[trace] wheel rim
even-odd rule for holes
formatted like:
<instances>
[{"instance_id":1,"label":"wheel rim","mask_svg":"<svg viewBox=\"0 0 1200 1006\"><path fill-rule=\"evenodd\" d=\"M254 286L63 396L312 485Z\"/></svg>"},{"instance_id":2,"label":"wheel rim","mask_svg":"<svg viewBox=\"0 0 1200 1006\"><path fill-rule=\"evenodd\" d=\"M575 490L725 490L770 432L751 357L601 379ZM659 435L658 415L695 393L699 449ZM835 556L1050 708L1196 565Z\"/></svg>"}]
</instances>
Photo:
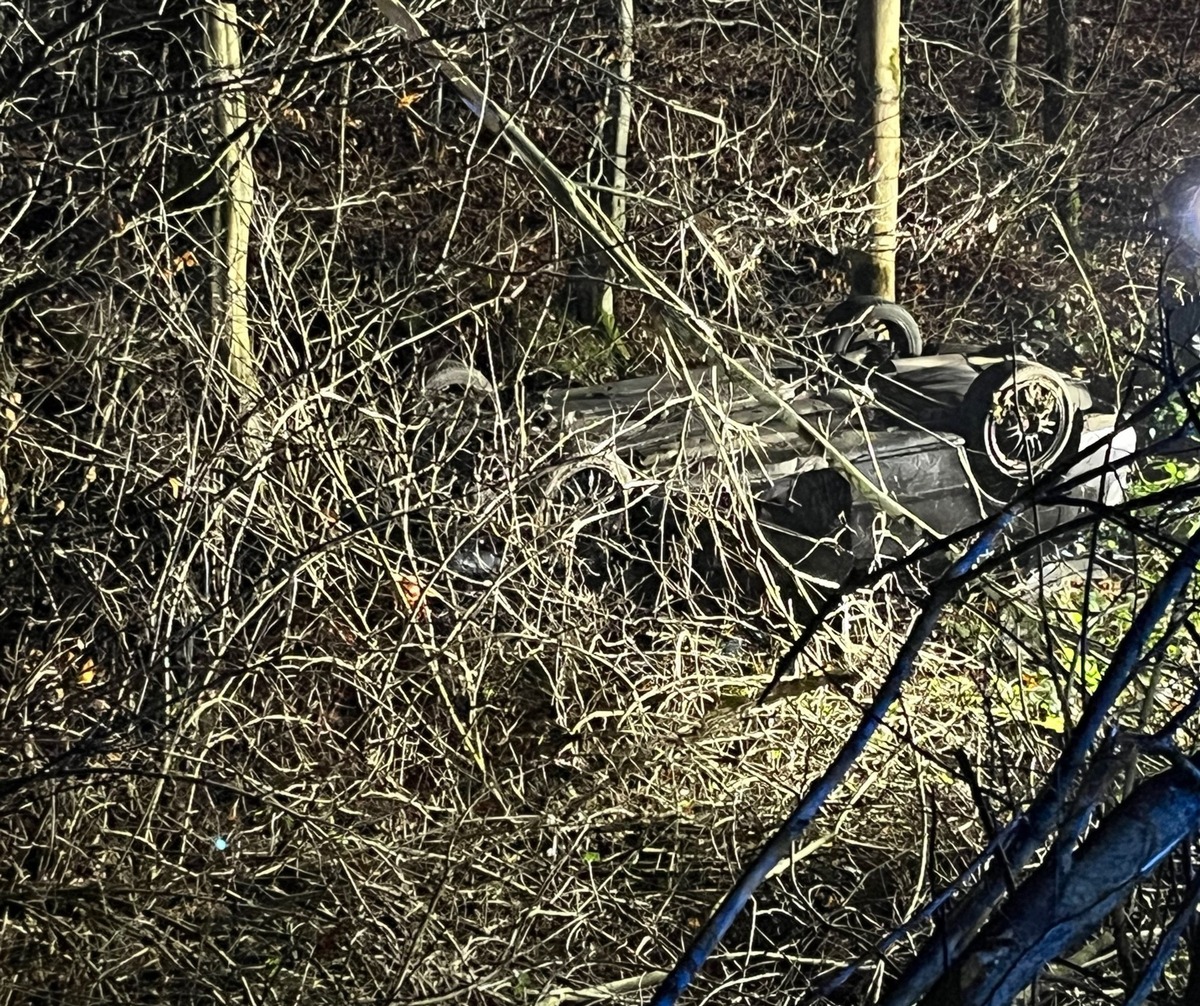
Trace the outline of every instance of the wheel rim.
<instances>
[{"instance_id":1,"label":"wheel rim","mask_svg":"<svg viewBox=\"0 0 1200 1006\"><path fill-rule=\"evenodd\" d=\"M985 420L984 443L991 463L1000 471L1014 479L1044 471L1059 457L1069 437L1073 418L1071 405L1059 380L1052 375L1021 370L1000 386L993 395L991 407Z\"/></svg>"}]
</instances>

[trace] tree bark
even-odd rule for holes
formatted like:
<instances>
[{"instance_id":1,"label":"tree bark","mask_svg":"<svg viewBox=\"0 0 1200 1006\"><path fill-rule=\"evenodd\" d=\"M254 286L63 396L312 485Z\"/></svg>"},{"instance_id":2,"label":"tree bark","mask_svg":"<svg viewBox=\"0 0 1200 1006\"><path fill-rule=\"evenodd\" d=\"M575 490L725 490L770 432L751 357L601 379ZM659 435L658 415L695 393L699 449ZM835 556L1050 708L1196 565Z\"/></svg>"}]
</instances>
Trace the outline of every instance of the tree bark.
<instances>
[{"instance_id":1,"label":"tree bark","mask_svg":"<svg viewBox=\"0 0 1200 1006\"><path fill-rule=\"evenodd\" d=\"M984 32L984 39L987 61L984 77L979 93L980 111L990 119L998 138L1007 142L1019 138L1020 126L1015 107L1016 79L1022 11L1022 0L994 0L989 4L985 4L987 21Z\"/></svg>"},{"instance_id":2,"label":"tree bark","mask_svg":"<svg viewBox=\"0 0 1200 1006\"><path fill-rule=\"evenodd\" d=\"M247 307L247 282L250 227L254 198L254 177L250 154L250 137L244 90L236 78L242 67L242 61L236 2L215 2L208 15L207 34L209 64L222 78L216 109L217 133L225 145L219 164L221 189L215 212L215 251L213 269L213 317L217 338L224 351L231 374L239 388L253 392L259 388Z\"/></svg>"},{"instance_id":3,"label":"tree bark","mask_svg":"<svg viewBox=\"0 0 1200 1006\"><path fill-rule=\"evenodd\" d=\"M633 0L616 0L620 47L618 55L618 80L616 91L609 214L615 232L624 239L626 232L626 198L628 147L632 110L630 82L632 75L633 49ZM613 287L606 277L600 299L598 323L613 344L619 339L613 300Z\"/></svg>"},{"instance_id":4,"label":"tree bark","mask_svg":"<svg viewBox=\"0 0 1200 1006\"><path fill-rule=\"evenodd\" d=\"M1043 100L1043 135L1045 142L1058 147L1058 174L1054 191L1054 206L1069 241L1077 248L1081 208L1073 147L1076 139L1074 84L1077 70L1076 31L1076 0L1047 0L1046 73Z\"/></svg>"},{"instance_id":5,"label":"tree bark","mask_svg":"<svg viewBox=\"0 0 1200 1006\"><path fill-rule=\"evenodd\" d=\"M857 15L859 101L869 139L867 163L870 176L870 239L865 267L852 271L853 292L895 299L895 258L897 241L898 183L901 152L900 92L901 86L900 37L900 0L859 0Z\"/></svg>"},{"instance_id":6,"label":"tree bark","mask_svg":"<svg viewBox=\"0 0 1200 1006\"><path fill-rule=\"evenodd\" d=\"M601 190L601 204L612 223L614 232L624 239L626 232L626 201L628 151L632 109L631 87L633 55L633 31L634 19L633 0L615 0L618 38L616 81L606 97L604 114L597 139L600 167L596 174ZM619 347L622 343L616 318L611 274L602 257L593 247L585 251L582 299L588 315L587 320L597 328L610 347Z\"/></svg>"}]
</instances>

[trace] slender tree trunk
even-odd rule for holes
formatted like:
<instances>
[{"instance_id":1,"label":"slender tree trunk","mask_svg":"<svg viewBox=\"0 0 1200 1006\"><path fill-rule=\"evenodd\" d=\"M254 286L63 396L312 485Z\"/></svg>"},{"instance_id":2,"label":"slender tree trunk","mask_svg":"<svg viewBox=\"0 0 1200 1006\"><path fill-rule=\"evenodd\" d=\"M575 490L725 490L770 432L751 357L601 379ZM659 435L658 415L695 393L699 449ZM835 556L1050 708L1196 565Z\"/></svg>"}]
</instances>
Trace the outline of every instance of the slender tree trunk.
<instances>
[{"instance_id":1,"label":"slender tree trunk","mask_svg":"<svg viewBox=\"0 0 1200 1006\"><path fill-rule=\"evenodd\" d=\"M881 295L892 300L895 296L895 257L897 240L898 182L901 152L900 109L901 68L900 55L900 0L859 0L857 16L859 101L870 139L868 161L870 173L871 227L867 266L853 270L852 283L856 293Z\"/></svg>"},{"instance_id":2,"label":"slender tree trunk","mask_svg":"<svg viewBox=\"0 0 1200 1006\"><path fill-rule=\"evenodd\" d=\"M623 240L626 233L626 198L628 147L632 110L630 82L632 75L633 49L633 0L616 0L619 38L618 67L618 81L615 90L615 101L610 190L607 209L615 231ZM613 290L606 269L598 304L597 325L606 335L611 345L619 342L619 332L615 316Z\"/></svg>"},{"instance_id":3,"label":"slender tree trunk","mask_svg":"<svg viewBox=\"0 0 1200 1006\"><path fill-rule=\"evenodd\" d=\"M987 7L985 15L988 19L984 34L987 62L984 79L979 92L980 111L992 120L999 138L1008 141L1017 139L1021 131L1015 108L1016 76L1022 13L1022 0L993 0Z\"/></svg>"},{"instance_id":4,"label":"slender tree trunk","mask_svg":"<svg viewBox=\"0 0 1200 1006\"><path fill-rule=\"evenodd\" d=\"M1043 100L1043 135L1046 142L1058 147L1060 171L1054 194L1055 208L1069 241L1077 248L1080 217L1080 201L1073 146L1076 138L1074 85L1077 68L1076 39L1076 0L1047 0L1046 75Z\"/></svg>"},{"instance_id":5,"label":"slender tree trunk","mask_svg":"<svg viewBox=\"0 0 1200 1006\"><path fill-rule=\"evenodd\" d=\"M254 179L244 90L237 79L242 67L236 3L219 0L210 7L207 26L208 56L211 67L220 74L222 84L216 107L217 133L224 144L219 173L221 188L215 211L215 251L213 269L213 313L216 332L236 384L244 390L257 391L257 374L247 306L247 280L250 227L254 198Z\"/></svg>"}]
</instances>

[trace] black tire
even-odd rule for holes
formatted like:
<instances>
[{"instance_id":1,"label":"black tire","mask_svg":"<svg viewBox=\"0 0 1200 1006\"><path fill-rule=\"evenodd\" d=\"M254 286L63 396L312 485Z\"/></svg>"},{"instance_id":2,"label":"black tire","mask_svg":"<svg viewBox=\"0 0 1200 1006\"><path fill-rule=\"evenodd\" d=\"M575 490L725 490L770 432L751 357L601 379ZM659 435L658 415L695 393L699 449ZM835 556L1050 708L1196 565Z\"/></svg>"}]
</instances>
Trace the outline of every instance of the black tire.
<instances>
[{"instance_id":1,"label":"black tire","mask_svg":"<svg viewBox=\"0 0 1200 1006\"><path fill-rule=\"evenodd\" d=\"M921 355L924 345L918 324L906 309L882 297L868 296L853 296L829 311L823 319L823 326L826 330L825 345L828 352L834 355L843 355L860 346L870 343L891 343L894 357L912 357Z\"/></svg>"},{"instance_id":2,"label":"black tire","mask_svg":"<svg viewBox=\"0 0 1200 1006\"><path fill-rule=\"evenodd\" d=\"M982 489L997 499L1006 500L1023 484L1048 471L1059 459L1077 449L1080 430L1080 415L1071 390L1058 372L1028 361L1003 361L986 368L970 386L963 399L958 430L965 438L973 471Z\"/></svg>"}]
</instances>

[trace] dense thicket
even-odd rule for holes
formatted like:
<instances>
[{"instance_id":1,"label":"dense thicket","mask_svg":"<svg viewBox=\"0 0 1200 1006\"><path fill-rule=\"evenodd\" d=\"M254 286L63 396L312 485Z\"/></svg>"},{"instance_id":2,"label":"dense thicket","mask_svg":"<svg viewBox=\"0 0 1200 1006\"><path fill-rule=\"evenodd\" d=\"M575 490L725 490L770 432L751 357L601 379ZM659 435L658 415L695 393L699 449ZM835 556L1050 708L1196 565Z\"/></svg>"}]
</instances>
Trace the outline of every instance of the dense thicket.
<instances>
[{"instance_id":1,"label":"dense thicket","mask_svg":"<svg viewBox=\"0 0 1200 1006\"><path fill-rule=\"evenodd\" d=\"M598 581L574 544L594 512L561 490L561 450L528 420L497 424L471 399L430 401L420 379L439 360L467 361L490 378L510 419L522 402L503 393L540 368L577 380L650 373L686 358L655 303L616 284L617 339L589 323L586 246L504 148L369 4L238 2L243 69L231 78L205 63L205 6L62 1L0 9L0 987L4 1002L547 1002L546 995L664 970L743 861L846 737L924 595L910 579L890 579L848 598L775 702L750 704L797 627L779 592L715 599L677 557L643 597ZM1007 5L940 2L906 8L898 291L934 342L1013 342L1141 401L1160 387L1160 306L1195 294L1195 258L1178 240L1197 192L1200 28L1187 6L1150 0L1074 4L1075 80L1059 94L1072 127L1046 141L1042 112L1051 61L1044 4L1025 5L1009 105L997 109L994 23ZM869 962L838 994L869 1002L912 950L877 965L872 948L957 873L1032 793L1118 641L1193 517L1187 459L1143 472L1153 505L1087 539L1110 563L1088 578L1012 594L1010 579L972 595L926 646L919 675L790 868L768 885L703 979L724 1000L805 994L849 960ZM626 233L639 258L717 325L728 350L809 343L814 317L844 294L866 231L866 184L854 104L852 2L643 2L635 10ZM609 4L452 3L424 12L427 27L575 182L603 194L619 36ZM261 386L252 393L230 381L213 315L213 215L223 182L215 103L232 86L245 92L255 180L248 300ZM1054 969L1038 1002L1089 1002L1132 986L1174 909L1191 859L1176 853L1075 963ZM1186 706L1195 689L1193 604L1185 591L1155 661L1118 702L1126 728L1153 730ZM756 568L739 509L716 495L690 503L738 568ZM481 541L509 543L501 571L477 576ZM1099 788L1113 796L1136 781L1133 758ZM1162 1001L1182 992L1186 968L1169 968ZM1078 235L1063 221L1064 192L1078 196ZM1193 722L1182 714L1176 737L1186 751Z\"/></svg>"}]
</instances>

